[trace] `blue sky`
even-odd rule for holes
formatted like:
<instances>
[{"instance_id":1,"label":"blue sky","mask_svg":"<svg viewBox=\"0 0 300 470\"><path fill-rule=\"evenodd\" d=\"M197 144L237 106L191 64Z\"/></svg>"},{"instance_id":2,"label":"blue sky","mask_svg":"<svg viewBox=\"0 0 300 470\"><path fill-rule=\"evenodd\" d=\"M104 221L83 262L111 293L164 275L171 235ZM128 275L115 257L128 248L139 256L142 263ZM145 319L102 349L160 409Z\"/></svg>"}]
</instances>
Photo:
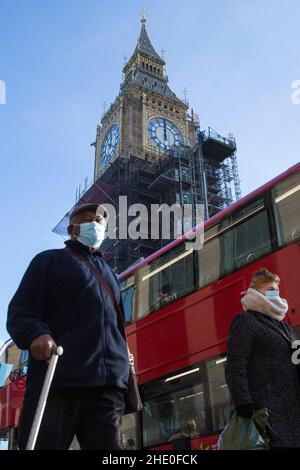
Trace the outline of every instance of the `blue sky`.
<instances>
[{"instance_id":1,"label":"blue sky","mask_svg":"<svg viewBox=\"0 0 300 470\"><path fill-rule=\"evenodd\" d=\"M187 88L190 105L199 115L202 128L212 127L225 135L233 131L238 143L238 159L243 195L275 176L299 160L300 134L300 105L291 104L291 83L300 78L300 2L296 0L174 0L112 1L96 0L13 0L0 0L0 79L6 83L6 105L0 105L1 210L2 218L0 237L1 262L0 279L0 338L6 339L5 321L7 306L29 262L36 253L45 249L63 246L63 240L51 231L63 214L73 205L76 187L93 174L93 148L89 144L94 141L96 126L101 116L103 102L111 103L118 94L124 55L129 57L133 51L140 31L139 13L143 5L146 9L148 34L157 52L164 48L170 87L183 99L183 87Z\"/></svg>"}]
</instances>

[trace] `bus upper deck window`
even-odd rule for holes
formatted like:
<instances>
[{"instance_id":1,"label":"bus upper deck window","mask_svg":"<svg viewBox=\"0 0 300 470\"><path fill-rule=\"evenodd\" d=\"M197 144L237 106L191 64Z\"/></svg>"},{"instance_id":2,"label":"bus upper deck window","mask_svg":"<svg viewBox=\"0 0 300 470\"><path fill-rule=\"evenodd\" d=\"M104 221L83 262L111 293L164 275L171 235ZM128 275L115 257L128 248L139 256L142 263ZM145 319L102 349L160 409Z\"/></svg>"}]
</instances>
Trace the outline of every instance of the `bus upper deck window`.
<instances>
[{"instance_id":1,"label":"bus upper deck window","mask_svg":"<svg viewBox=\"0 0 300 470\"><path fill-rule=\"evenodd\" d=\"M283 245L294 241L300 238L300 173L296 173L275 187L272 191L277 229L277 233L279 245Z\"/></svg>"},{"instance_id":2,"label":"bus upper deck window","mask_svg":"<svg viewBox=\"0 0 300 470\"><path fill-rule=\"evenodd\" d=\"M142 267L140 271L139 296L139 304L138 315L141 317L155 312L189 293L195 289L194 263L193 258L193 249L186 249L184 244L180 244L161 256L153 260L147 265Z\"/></svg>"},{"instance_id":3,"label":"bus upper deck window","mask_svg":"<svg viewBox=\"0 0 300 470\"><path fill-rule=\"evenodd\" d=\"M135 293L135 289L134 276L131 276L120 283L121 292L124 309L125 317L125 324L127 324L131 323L134 319L134 315Z\"/></svg>"}]
</instances>

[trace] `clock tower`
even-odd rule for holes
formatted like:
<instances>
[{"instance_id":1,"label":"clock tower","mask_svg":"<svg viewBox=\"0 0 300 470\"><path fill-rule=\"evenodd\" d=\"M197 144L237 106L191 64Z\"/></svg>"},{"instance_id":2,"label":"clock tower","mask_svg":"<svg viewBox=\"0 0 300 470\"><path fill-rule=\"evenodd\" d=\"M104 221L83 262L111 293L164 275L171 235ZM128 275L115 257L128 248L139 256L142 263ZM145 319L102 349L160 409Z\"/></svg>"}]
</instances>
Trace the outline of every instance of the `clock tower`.
<instances>
[{"instance_id":1,"label":"clock tower","mask_svg":"<svg viewBox=\"0 0 300 470\"><path fill-rule=\"evenodd\" d=\"M139 38L132 55L123 68L123 78L117 98L104 113L100 123L97 127L96 138L92 144L95 148L94 177L93 182L82 191L80 186L76 193L75 207L80 204L90 202L113 205L116 217L111 219L116 221L113 237L106 237L101 246L104 254L113 270L121 272L140 259L148 256L169 242L175 234L174 226L183 232L199 223L197 209L200 203L204 208L204 218L210 218L241 197L240 185L236 154L236 141L231 133L226 138L211 128L201 131L198 116L190 111L186 100L181 100L170 88L166 73L164 57L159 55L154 48L147 33L145 15L142 14ZM190 219L181 221L171 217L170 224L171 239L163 236L161 228L163 220L162 206L173 210L175 204L183 210L187 206L192 209ZM151 230L153 226L149 217L153 208L158 206L159 230L152 235ZM56 226L53 232L65 235L69 214L66 214ZM131 223L138 225L139 237L134 239L125 233ZM119 216L123 214L123 203L125 195L128 214L125 231ZM138 214L137 203L139 208L143 205L143 210Z\"/></svg>"},{"instance_id":2,"label":"clock tower","mask_svg":"<svg viewBox=\"0 0 300 470\"><path fill-rule=\"evenodd\" d=\"M142 159L158 159L161 154L166 152L175 146L183 145L192 146L196 143L196 127L188 117L188 105L183 101L170 89L165 71L165 61L155 50L149 39L145 26L146 20L142 14L140 35L134 52L124 67L123 72L123 80L118 97L103 116L100 125L97 129L94 176L95 180L104 173L109 165L116 159L132 155Z\"/></svg>"},{"instance_id":3,"label":"clock tower","mask_svg":"<svg viewBox=\"0 0 300 470\"><path fill-rule=\"evenodd\" d=\"M130 265L154 252L170 241L162 236L161 230L151 238L152 225L148 218L154 205L171 207L175 204L182 208L187 204L192 208L191 223L193 227L200 221L197 217L197 204L203 204L205 217L209 218L228 206L241 196L240 190L236 154L236 143L231 133L226 138L211 129L201 131L198 118L194 113L189 111L186 100L182 100L171 90L166 74L164 58L157 53L148 37L145 15L142 14L140 34L133 54L123 68L123 78L118 96L103 115L96 132L95 149L94 178L92 184L82 192L80 188L76 194L75 206L86 202L105 203L113 205L116 216L116 226L113 237L108 237L103 241L102 250L111 267L117 272L122 272ZM126 196L128 213L127 226L132 222L140 224L140 238L132 239L127 232L124 238L119 215L123 213L122 196ZM57 233L65 234L68 223L68 213L53 230ZM146 217L142 214L130 215L135 211L136 203L142 204L147 211ZM183 220L181 230L185 232L189 228ZM170 218L171 236L173 236L172 225L176 223ZM160 212L160 225L164 215ZM182 222L177 220L176 224L177 228Z\"/></svg>"}]
</instances>

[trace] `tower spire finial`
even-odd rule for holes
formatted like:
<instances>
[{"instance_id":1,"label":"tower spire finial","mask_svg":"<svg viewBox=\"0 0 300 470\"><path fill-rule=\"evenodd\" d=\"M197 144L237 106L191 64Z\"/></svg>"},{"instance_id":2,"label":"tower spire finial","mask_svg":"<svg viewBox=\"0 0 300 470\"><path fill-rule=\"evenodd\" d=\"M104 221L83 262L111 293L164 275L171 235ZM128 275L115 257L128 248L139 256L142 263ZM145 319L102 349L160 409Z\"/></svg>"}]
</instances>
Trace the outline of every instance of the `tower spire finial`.
<instances>
[{"instance_id":1,"label":"tower spire finial","mask_svg":"<svg viewBox=\"0 0 300 470\"><path fill-rule=\"evenodd\" d=\"M144 8L143 6L140 14L141 23L144 24L146 23L146 12Z\"/></svg>"}]
</instances>

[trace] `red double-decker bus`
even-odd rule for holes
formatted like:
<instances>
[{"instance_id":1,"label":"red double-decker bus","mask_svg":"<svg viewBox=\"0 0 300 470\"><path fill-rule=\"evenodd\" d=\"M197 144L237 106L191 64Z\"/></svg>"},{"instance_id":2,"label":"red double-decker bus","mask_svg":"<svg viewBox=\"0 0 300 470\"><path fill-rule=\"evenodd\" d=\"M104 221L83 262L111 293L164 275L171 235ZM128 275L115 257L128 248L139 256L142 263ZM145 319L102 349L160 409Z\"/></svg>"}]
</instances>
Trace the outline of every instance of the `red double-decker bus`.
<instances>
[{"instance_id":1,"label":"red double-decker bus","mask_svg":"<svg viewBox=\"0 0 300 470\"><path fill-rule=\"evenodd\" d=\"M201 250L186 249L187 234L174 241L119 275L119 279L124 303L128 338L130 348L135 357L135 366L144 404L143 412L125 416L122 425L122 438L125 448L171 449L176 437L188 434L193 449L215 447L218 435L225 425L231 410L230 398L224 375L228 329L234 316L242 311L240 300L242 292L248 287L254 271L263 266L281 277L281 294L289 301L288 323L300 330L300 167L299 163L207 221L204 225L204 244Z\"/></svg>"},{"instance_id":2,"label":"red double-decker bus","mask_svg":"<svg viewBox=\"0 0 300 470\"><path fill-rule=\"evenodd\" d=\"M143 448L172 449L171 443L180 432L190 435L192 448L215 447L218 435L225 425L231 410L230 398L224 375L227 337L230 324L234 316L242 311L240 300L242 291L248 288L254 271L263 266L281 277L281 295L289 300L287 322L300 331L300 164L296 164L284 173L232 205L207 221L204 226L204 244L201 250L190 250L185 248L186 235L172 242L119 276L126 313L127 332L130 347L135 357L137 374L145 407L139 416L125 416L123 423L124 435L129 437L130 443Z\"/></svg>"},{"instance_id":3,"label":"red double-decker bus","mask_svg":"<svg viewBox=\"0 0 300 470\"><path fill-rule=\"evenodd\" d=\"M0 450L7 449L16 449L15 430L18 424L20 412L22 407L26 382L26 377L28 357L27 351L20 351L12 341L8 341L0 348L0 352L5 351L0 357L2 362L10 364L13 367L8 377L5 381L6 372L1 378L0 393ZM2 363L0 367L2 368Z\"/></svg>"}]
</instances>

